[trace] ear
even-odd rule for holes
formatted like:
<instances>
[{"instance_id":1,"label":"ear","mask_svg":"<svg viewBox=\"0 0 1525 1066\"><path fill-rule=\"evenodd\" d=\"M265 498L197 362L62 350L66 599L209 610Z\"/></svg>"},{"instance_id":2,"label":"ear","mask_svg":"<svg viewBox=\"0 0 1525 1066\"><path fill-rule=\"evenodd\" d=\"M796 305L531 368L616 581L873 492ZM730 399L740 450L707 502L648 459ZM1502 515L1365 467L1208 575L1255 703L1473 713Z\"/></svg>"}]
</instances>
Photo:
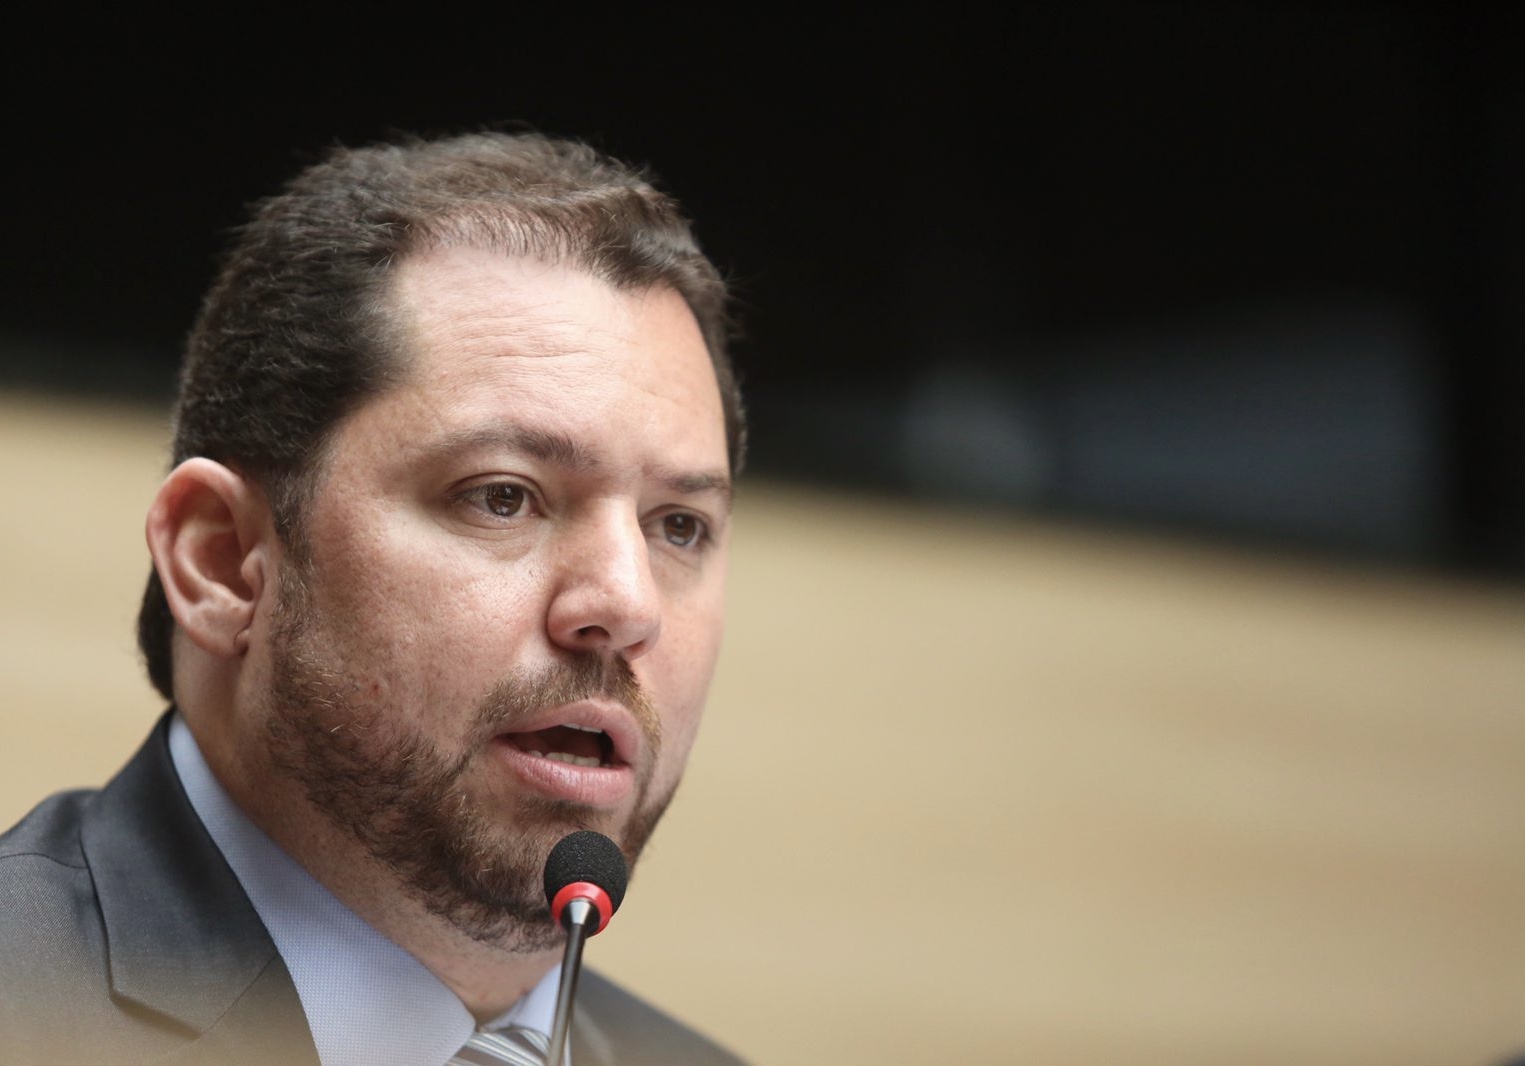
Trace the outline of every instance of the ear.
<instances>
[{"instance_id":1,"label":"ear","mask_svg":"<svg viewBox=\"0 0 1525 1066\"><path fill-rule=\"evenodd\" d=\"M248 650L248 631L269 576L275 535L267 501L258 487L236 472L207 458L192 458L174 469L160 488L148 512L145 535L174 620L195 645L218 658L240 657Z\"/></svg>"}]
</instances>

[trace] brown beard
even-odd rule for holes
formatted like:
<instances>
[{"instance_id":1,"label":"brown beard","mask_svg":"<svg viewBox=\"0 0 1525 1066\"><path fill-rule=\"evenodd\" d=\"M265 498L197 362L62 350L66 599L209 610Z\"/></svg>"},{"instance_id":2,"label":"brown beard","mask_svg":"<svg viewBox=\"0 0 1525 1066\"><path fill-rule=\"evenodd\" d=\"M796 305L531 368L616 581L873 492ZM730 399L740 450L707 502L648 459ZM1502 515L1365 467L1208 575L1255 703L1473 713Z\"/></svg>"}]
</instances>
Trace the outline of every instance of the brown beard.
<instances>
[{"instance_id":1,"label":"brown beard","mask_svg":"<svg viewBox=\"0 0 1525 1066\"><path fill-rule=\"evenodd\" d=\"M283 568L271 636L271 670L267 735L273 768L296 782L316 809L390 871L419 903L472 939L517 951L541 951L559 944L561 935L551 920L542 885L545 856L565 834L584 828L610 833L632 867L673 796L671 791L652 799L648 795L660 742L659 719L624 659L585 654L536 672L518 671L500 680L479 701L459 756L450 759L403 715L354 700L357 683L341 669L328 620L315 606L307 578L294 565ZM634 812L623 826L607 825L607 815L584 805L532 796L515 797L511 810L486 811L463 784L474 762L484 757L493 738L549 708L596 697L615 701L629 709L645 735L647 758L637 776Z\"/></svg>"}]
</instances>

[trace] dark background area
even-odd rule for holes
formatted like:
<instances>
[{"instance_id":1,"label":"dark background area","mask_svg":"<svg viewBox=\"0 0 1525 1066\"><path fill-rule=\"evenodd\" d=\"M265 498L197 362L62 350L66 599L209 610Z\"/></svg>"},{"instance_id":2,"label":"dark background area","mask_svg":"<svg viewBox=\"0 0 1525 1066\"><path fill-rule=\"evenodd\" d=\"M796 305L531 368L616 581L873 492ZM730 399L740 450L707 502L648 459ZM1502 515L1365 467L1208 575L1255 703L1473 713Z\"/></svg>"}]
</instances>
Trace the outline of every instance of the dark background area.
<instances>
[{"instance_id":1,"label":"dark background area","mask_svg":"<svg viewBox=\"0 0 1525 1066\"><path fill-rule=\"evenodd\" d=\"M396 130L442 132L519 121L649 163L698 220L701 240L737 283L746 332L737 350L753 409L753 470L861 489L1186 532L1393 564L1516 579L1525 573L1525 161L1524 19L1511 5L1079 4L1020 6L1000 14L936 10L688 16L635 7L558 15L413 9L405 22L359 25L223 9L176 20L69 12L23 18L8 45L7 273L0 289L0 384L82 390L159 402L171 393L178 352L227 231L243 209L329 145L362 143Z\"/></svg>"}]
</instances>

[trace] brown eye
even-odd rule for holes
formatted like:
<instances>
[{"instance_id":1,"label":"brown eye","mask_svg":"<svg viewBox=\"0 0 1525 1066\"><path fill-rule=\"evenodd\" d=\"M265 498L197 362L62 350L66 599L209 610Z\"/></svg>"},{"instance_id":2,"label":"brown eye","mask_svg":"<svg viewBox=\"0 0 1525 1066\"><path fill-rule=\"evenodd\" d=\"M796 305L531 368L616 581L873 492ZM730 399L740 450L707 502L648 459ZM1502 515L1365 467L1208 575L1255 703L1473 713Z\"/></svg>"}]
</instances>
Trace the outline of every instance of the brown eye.
<instances>
[{"instance_id":1,"label":"brown eye","mask_svg":"<svg viewBox=\"0 0 1525 1066\"><path fill-rule=\"evenodd\" d=\"M669 543L681 547L693 546L699 540L702 528L699 520L693 515L681 513L664 516L663 523L663 532Z\"/></svg>"},{"instance_id":2,"label":"brown eye","mask_svg":"<svg viewBox=\"0 0 1525 1066\"><path fill-rule=\"evenodd\" d=\"M523 509L526 497L525 491L517 485L498 483L483 487L480 491L480 497L486 510L498 517L506 518L515 516Z\"/></svg>"}]
</instances>

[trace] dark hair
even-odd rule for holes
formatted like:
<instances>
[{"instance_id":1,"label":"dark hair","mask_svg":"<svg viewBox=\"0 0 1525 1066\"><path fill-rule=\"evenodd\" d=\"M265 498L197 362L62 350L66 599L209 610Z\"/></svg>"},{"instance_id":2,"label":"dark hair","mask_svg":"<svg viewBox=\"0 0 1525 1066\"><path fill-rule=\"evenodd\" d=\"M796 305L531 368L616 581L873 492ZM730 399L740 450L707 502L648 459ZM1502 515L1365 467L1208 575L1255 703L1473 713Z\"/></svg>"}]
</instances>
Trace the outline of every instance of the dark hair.
<instances>
[{"instance_id":1,"label":"dark hair","mask_svg":"<svg viewBox=\"0 0 1525 1066\"><path fill-rule=\"evenodd\" d=\"M250 220L240 228L189 336L175 415L173 463L202 455L233 467L262 485L270 499L278 532L287 545L300 550L300 524L328 438L342 417L395 379L403 364L386 301L391 270L410 253L448 246L467 246L573 264L621 289L667 286L686 299L705 339L719 384L732 472L740 472L745 448L745 414L728 352L727 288L716 267L701 253L677 202L655 189L642 172L579 143L535 134L476 133L437 140L409 139L357 149L338 149L291 180L281 193L255 205ZM156 571L152 571L138 620L138 638L152 684L172 700L172 617Z\"/></svg>"}]
</instances>

